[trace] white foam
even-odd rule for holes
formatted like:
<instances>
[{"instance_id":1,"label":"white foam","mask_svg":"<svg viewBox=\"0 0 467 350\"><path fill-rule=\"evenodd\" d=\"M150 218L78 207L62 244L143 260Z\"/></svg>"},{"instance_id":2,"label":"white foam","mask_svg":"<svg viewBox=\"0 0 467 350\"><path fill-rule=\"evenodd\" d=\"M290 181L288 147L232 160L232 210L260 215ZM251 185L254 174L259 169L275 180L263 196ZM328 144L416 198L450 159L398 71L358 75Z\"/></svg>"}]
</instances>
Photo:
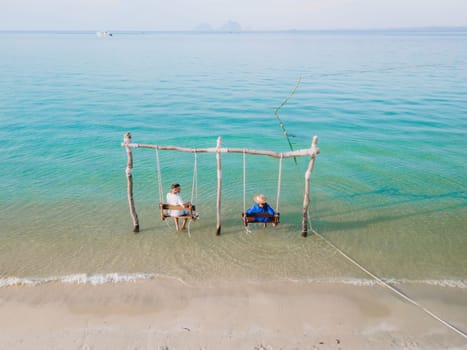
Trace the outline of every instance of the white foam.
<instances>
[{"instance_id":1,"label":"white foam","mask_svg":"<svg viewBox=\"0 0 467 350\"><path fill-rule=\"evenodd\" d=\"M345 284L357 286L373 286L378 285L378 281L371 279L367 279L347 278L311 278L303 280L297 279L288 279L289 281L299 283L301 282L321 284Z\"/></svg>"},{"instance_id":2,"label":"white foam","mask_svg":"<svg viewBox=\"0 0 467 350\"><path fill-rule=\"evenodd\" d=\"M11 277L8 277L0 279L0 287L18 286L23 285L37 285L43 283L47 283L47 282L41 279L37 278L23 278Z\"/></svg>"},{"instance_id":3,"label":"white foam","mask_svg":"<svg viewBox=\"0 0 467 350\"><path fill-rule=\"evenodd\" d=\"M0 287L23 286L33 286L56 282L60 283L75 284L84 284L99 285L108 283L131 282L135 282L141 280L153 279L157 277L164 277L153 274L139 273L128 274L122 273L94 274L90 275L84 273L80 274L76 274L60 276L40 277L25 277L21 278L17 277L8 277L0 279Z\"/></svg>"},{"instance_id":4,"label":"white foam","mask_svg":"<svg viewBox=\"0 0 467 350\"><path fill-rule=\"evenodd\" d=\"M467 280L428 280L388 279L381 279L385 282L391 285L404 284L422 284L443 287L466 289L467 287ZM375 286L379 284L378 280L372 279L367 279L347 278L314 278L303 280L293 279L289 279L290 281L295 282L299 282L303 281L309 283L339 284L345 284L357 286Z\"/></svg>"},{"instance_id":5,"label":"white foam","mask_svg":"<svg viewBox=\"0 0 467 350\"><path fill-rule=\"evenodd\" d=\"M135 273L137 274L128 274L110 273L108 274L101 274L91 275L83 274L71 275L65 276L62 280L63 282L73 284L84 284L99 285L107 283L130 282L135 282L139 280L145 280L152 279L157 276L153 274Z\"/></svg>"},{"instance_id":6,"label":"white foam","mask_svg":"<svg viewBox=\"0 0 467 350\"><path fill-rule=\"evenodd\" d=\"M79 284L101 285L108 283L134 282L159 278L172 279L176 280L182 284L188 285L185 281L180 278L165 275L145 273L118 273L92 274L80 273L60 276L38 277L15 277L15 276L0 278L0 288L4 287L21 286L34 286L52 283ZM343 284L366 287L367 286L375 286L379 284L377 280L371 279L345 278L312 278L303 280L301 279L287 279L288 281L297 283L301 282L312 283L335 284ZM404 284L422 284L441 287L467 289L467 280L430 280L384 279L385 282L391 285Z\"/></svg>"},{"instance_id":7,"label":"white foam","mask_svg":"<svg viewBox=\"0 0 467 350\"><path fill-rule=\"evenodd\" d=\"M444 287L457 288L466 289L467 287L467 280L404 280L403 283L407 283L426 284L436 286Z\"/></svg>"}]
</instances>

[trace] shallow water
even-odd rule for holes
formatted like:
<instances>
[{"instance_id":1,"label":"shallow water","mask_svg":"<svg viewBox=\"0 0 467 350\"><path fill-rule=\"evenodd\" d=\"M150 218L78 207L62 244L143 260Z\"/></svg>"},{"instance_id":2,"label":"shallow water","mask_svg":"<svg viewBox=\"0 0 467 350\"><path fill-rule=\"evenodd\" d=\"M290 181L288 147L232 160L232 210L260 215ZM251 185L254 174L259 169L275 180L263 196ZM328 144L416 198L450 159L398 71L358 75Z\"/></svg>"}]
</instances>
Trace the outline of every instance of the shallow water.
<instances>
[{"instance_id":1,"label":"shallow water","mask_svg":"<svg viewBox=\"0 0 467 350\"><path fill-rule=\"evenodd\" d=\"M382 278L465 287L467 276L465 253L467 246L466 156L467 64L466 32L390 32L311 32L216 34L176 33L117 33L111 38L97 38L94 33L0 33L0 135L2 139L0 199L0 285L59 279L105 281L169 276L191 282L238 279L340 280L363 284L368 277L316 234L303 239L300 234L304 179L308 158L284 159L280 195L281 224L277 229L253 227L250 235L243 230L240 214L244 208L242 155L223 154L222 235L215 237L216 167L214 154L197 155L198 184L196 202L202 220L191 224L189 233L175 233L172 222L161 222L158 211L159 193L154 150L134 149L135 200L142 231L133 235L126 196L126 152L120 145L124 133L131 130L134 142L191 147L215 147L217 136L223 136L223 146L279 151L290 150L273 112L301 80L297 90L279 113L295 149L309 148L313 135L318 135L320 151L311 179L311 219L314 230ZM249 206L254 193L264 192L276 207L279 163L277 159L248 156L245 200ZM168 191L171 182L181 182L184 199L191 199L194 155L161 150L160 161L163 191Z\"/></svg>"}]
</instances>

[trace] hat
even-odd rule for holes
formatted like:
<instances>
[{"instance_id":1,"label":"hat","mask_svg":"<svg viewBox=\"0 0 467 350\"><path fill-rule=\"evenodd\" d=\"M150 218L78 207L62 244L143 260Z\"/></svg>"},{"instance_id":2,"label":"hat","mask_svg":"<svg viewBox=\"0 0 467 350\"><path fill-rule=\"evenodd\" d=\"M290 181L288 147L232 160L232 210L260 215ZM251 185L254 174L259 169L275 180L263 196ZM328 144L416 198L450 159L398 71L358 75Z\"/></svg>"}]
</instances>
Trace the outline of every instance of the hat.
<instances>
[{"instance_id":1,"label":"hat","mask_svg":"<svg viewBox=\"0 0 467 350\"><path fill-rule=\"evenodd\" d=\"M258 204L262 204L267 203L267 199L263 194L259 194L254 196L254 201Z\"/></svg>"}]
</instances>

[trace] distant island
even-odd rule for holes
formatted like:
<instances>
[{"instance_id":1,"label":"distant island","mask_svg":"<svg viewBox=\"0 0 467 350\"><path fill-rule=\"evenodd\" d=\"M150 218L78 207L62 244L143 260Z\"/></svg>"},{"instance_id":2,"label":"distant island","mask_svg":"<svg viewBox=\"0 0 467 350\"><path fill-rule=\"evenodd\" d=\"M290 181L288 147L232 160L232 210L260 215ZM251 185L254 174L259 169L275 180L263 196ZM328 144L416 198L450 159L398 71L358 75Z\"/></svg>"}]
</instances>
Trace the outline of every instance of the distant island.
<instances>
[{"instance_id":1,"label":"distant island","mask_svg":"<svg viewBox=\"0 0 467 350\"><path fill-rule=\"evenodd\" d=\"M213 28L210 24L206 23L202 23L197 26L193 29L194 31L203 32L240 32L242 31L242 27L239 23L235 21L229 20L229 21L225 23L221 26L217 28Z\"/></svg>"}]
</instances>

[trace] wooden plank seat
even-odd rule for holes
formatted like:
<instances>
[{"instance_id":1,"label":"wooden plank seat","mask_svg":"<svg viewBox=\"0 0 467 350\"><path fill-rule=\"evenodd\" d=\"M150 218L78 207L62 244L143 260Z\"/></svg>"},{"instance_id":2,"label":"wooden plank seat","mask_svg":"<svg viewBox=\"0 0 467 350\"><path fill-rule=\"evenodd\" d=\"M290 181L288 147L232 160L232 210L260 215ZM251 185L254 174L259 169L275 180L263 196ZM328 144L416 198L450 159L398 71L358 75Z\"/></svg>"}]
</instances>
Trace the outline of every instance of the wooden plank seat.
<instances>
[{"instance_id":1,"label":"wooden plank seat","mask_svg":"<svg viewBox=\"0 0 467 350\"><path fill-rule=\"evenodd\" d=\"M190 204L186 206L178 205L172 205L164 203L159 203L159 206L161 214L161 219L164 220L167 218L172 217L184 219L188 219L192 220L196 219L194 213L196 209L195 205ZM169 214L169 210L175 210L184 211L188 212L188 215L173 216Z\"/></svg>"},{"instance_id":2,"label":"wooden plank seat","mask_svg":"<svg viewBox=\"0 0 467 350\"><path fill-rule=\"evenodd\" d=\"M280 222L280 213L276 213L272 215L268 213L259 213L247 214L243 212L242 215L244 226L248 226L249 223L254 223L258 222L266 224L271 223L275 226L277 226ZM263 218L269 218L269 221L265 222L256 220L260 217Z\"/></svg>"}]
</instances>

